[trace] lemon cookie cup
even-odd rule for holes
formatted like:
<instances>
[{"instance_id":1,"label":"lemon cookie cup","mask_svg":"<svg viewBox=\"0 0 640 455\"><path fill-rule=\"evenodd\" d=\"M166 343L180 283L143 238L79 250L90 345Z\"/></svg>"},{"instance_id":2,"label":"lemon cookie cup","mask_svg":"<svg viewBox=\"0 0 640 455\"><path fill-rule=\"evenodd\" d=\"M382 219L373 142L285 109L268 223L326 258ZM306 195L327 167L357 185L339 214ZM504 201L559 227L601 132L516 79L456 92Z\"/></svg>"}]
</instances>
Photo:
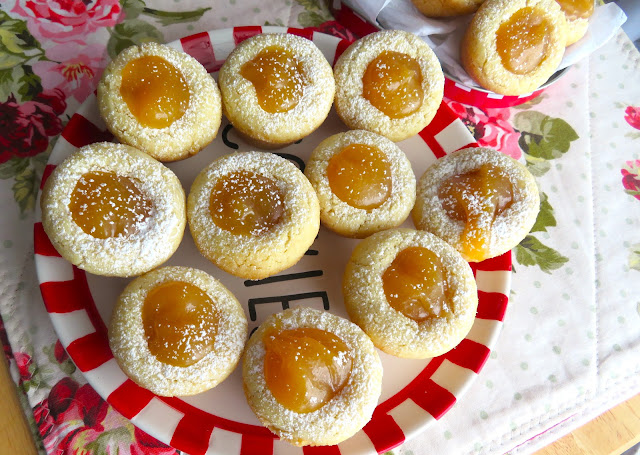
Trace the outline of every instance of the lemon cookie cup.
<instances>
[{"instance_id":1,"label":"lemon cookie cup","mask_svg":"<svg viewBox=\"0 0 640 455\"><path fill-rule=\"evenodd\" d=\"M428 45L417 36L407 32L398 30L388 30L374 33L361 38L348 47L335 64L334 73L336 84L335 106L337 114L349 128L368 130L384 136L395 142L400 141L416 134L429 124L437 112L443 97L444 77L439 61Z\"/></svg>"},{"instance_id":2,"label":"lemon cookie cup","mask_svg":"<svg viewBox=\"0 0 640 455\"><path fill-rule=\"evenodd\" d=\"M292 266L301 258L314 241L319 229L319 210L318 199L311 185L304 175L292 162L273 154L265 152L242 152L223 156L206 167L195 179L187 200L187 213L190 230L199 251L212 262L227 272L243 278L258 279L267 277Z\"/></svg>"},{"instance_id":3,"label":"lemon cookie cup","mask_svg":"<svg viewBox=\"0 0 640 455\"><path fill-rule=\"evenodd\" d=\"M556 0L486 0L477 11L466 31L461 44L461 61L467 73L483 87L503 95L518 95L531 93L547 81L557 69L564 54L566 39L566 20Z\"/></svg>"},{"instance_id":4,"label":"lemon cookie cup","mask_svg":"<svg viewBox=\"0 0 640 455\"><path fill-rule=\"evenodd\" d=\"M181 160L196 154L215 138L221 122L221 102L219 90L214 80L197 60L185 53L160 44L150 42L137 46L132 46L122 51L106 68L98 85L97 94L99 111L109 130L120 142L137 147L160 161L172 161Z\"/></svg>"},{"instance_id":5,"label":"lemon cookie cup","mask_svg":"<svg viewBox=\"0 0 640 455\"><path fill-rule=\"evenodd\" d=\"M331 66L322 53L312 41L292 34L277 33L256 35L244 41L234 49L220 69L219 80L224 113L234 127L254 144L263 148L278 148L303 138L318 128L326 118L331 108L335 91L335 84Z\"/></svg>"},{"instance_id":6,"label":"lemon cookie cup","mask_svg":"<svg viewBox=\"0 0 640 455\"><path fill-rule=\"evenodd\" d=\"M595 7L595 0L556 0L559 4L567 22L566 45L568 46L578 41L586 34L589 23L589 19L593 14Z\"/></svg>"},{"instance_id":7,"label":"lemon cookie cup","mask_svg":"<svg viewBox=\"0 0 640 455\"><path fill-rule=\"evenodd\" d=\"M243 360L243 380L245 395L250 406L260 421L283 440L298 446L337 444L350 437L358 431L369 421L376 406L381 392L382 366L378 355L371 341L361 329L349 321L332 314L309 308L299 307L270 316L254 333L247 344Z\"/></svg>"},{"instance_id":8,"label":"lemon cookie cup","mask_svg":"<svg viewBox=\"0 0 640 455\"><path fill-rule=\"evenodd\" d=\"M428 358L440 355L454 348L468 333L474 321L477 307L477 288L470 265L448 244L430 233L408 229L394 229L377 233L365 239L357 245L346 267L343 280L343 290L345 305L350 319L364 330L378 348L389 354L406 358Z\"/></svg>"},{"instance_id":9,"label":"lemon cookie cup","mask_svg":"<svg viewBox=\"0 0 640 455\"><path fill-rule=\"evenodd\" d=\"M315 190L320 204L320 216L322 224L338 234L349 237L362 238L381 230L397 227L407 218L415 202L416 180L409 160L397 145L385 137L364 130L353 130L334 135L326 139L316 147L305 167L305 173Z\"/></svg>"},{"instance_id":10,"label":"lemon cookie cup","mask_svg":"<svg viewBox=\"0 0 640 455\"><path fill-rule=\"evenodd\" d=\"M520 243L533 227L540 208L539 192L534 178L524 165L493 149L472 147L455 152L440 159L425 172L418 182L416 201L412 214L414 223L417 228L433 233L453 246L467 261L476 262L498 256L510 250Z\"/></svg>"},{"instance_id":11,"label":"lemon cookie cup","mask_svg":"<svg viewBox=\"0 0 640 455\"><path fill-rule=\"evenodd\" d=\"M242 308L233 294L214 278L200 270L184 267L164 267L138 277L127 286L116 303L109 326L109 343L116 360L126 375L139 385L160 396L176 396L193 395L209 389L220 383L233 371L240 359L247 337L247 320Z\"/></svg>"},{"instance_id":12,"label":"lemon cookie cup","mask_svg":"<svg viewBox=\"0 0 640 455\"><path fill-rule=\"evenodd\" d=\"M80 268L94 274L121 277L139 275L164 263L175 251L181 242L186 222L185 195L179 180L172 171L145 153L126 145L103 142L82 147L64 160L50 175L42 189L41 202L43 227L53 245L63 258Z\"/></svg>"}]
</instances>

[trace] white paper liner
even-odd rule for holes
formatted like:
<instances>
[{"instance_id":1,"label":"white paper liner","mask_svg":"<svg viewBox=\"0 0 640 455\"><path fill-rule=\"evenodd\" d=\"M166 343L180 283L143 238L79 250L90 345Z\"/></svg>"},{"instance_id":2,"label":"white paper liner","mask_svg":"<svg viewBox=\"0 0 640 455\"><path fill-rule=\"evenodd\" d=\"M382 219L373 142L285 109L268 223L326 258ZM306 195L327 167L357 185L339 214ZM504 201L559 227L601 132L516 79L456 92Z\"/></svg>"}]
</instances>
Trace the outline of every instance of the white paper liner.
<instances>
[{"instance_id":1,"label":"white paper liner","mask_svg":"<svg viewBox=\"0 0 640 455\"><path fill-rule=\"evenodd\" d=\"M473 87L478 87L477 83L470 78L460 63L460 44L465 31L473 15L442 19L427 18L416 8L410 0L342 0L351 8L368 21L385 29L399 29L411 32L419 36L430 45L438 57L446 73L450 74L464 84ZM565 68L583 59L606 43L618 30L627 18L623 11L614 2L604 5L597 6L589 21L589 28L585 36L567 49L558 70Z\"/></svg>"}]
</instances>

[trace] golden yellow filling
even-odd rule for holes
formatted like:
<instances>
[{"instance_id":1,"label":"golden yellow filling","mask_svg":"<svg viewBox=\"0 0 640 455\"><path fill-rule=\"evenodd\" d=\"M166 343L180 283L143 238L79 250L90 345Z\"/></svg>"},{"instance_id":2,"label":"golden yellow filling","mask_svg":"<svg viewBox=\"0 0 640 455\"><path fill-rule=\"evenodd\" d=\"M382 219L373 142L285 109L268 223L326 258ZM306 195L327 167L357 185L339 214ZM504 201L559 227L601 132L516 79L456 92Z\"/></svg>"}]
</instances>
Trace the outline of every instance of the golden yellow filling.
<instances>
[{"instance_id":1,"label":"golden yellow filling","mask_svg":"<svg viewBox=\"0 0 640 455\"><path fill-rule=\"evenodd\" d=\"M187 367L197 362L210 353L213 348L218 328L219 317L214 304L207 294L198 287L192 284L180 281L170 281L158 285L149 292L142 307L142 320L146 338L150 352L161 362L180 367Z\"/></svg>"},{"instance_id":2,"label":"golden yellow filling","mask_svg":"<svg viewBox=\"0 0 640 455\"><path fill-rule=\"evenodd\" d=\"M327 174L330 187L332 191L337 197L351 206L356 208L368 210L376 208L383 204L389 197L392 189L391 166L385 154L376 147L363 144L351 144L344 148L330 159L327 169Z\"/></svg>"},{"instance_id":3,"label":"golden yellow filling","mask_svg":"<svg viewBox=\"0 0 640 455\"><path fill-rule=\"evenodd\" d=\"M589 18L593 14L594 8L594 0L556 0L559 4L566 17L570 20L583 19Z\"/></svg>"},{"instance_id":4,"label":"golden yellow filling","mask_svg":"<svg viewBox=\"0 0 640 455\"><path fill-rule=\"evenodd\" d=\"M346 344L332 332L314 328L297 328L264 334L264 343L265 348L264 367L265 379L269 389L277 401L283 406L295 412L304 413L315 411L327 403L343 389L350 375L352 364L352 356Z\"/></svg>"},{"instance_id":5,"label":"golden yellow filling","mask_svg":"<svg viewBox=\"0 0 640 455\"><path fill-rule=\"evenodd\" d=\"M137 226L151 215L153 208L151 201L139 190L134 180L128 177L120 176L113 172L94 171L83 174L76 184L72 193L69 208L74 222L87 234L99 239L103 239L133 234L137 232Z\"/></svg>"},{"instance_id":6,"label":"golden yellow filling","mask_svg":"<svg viewBox=\"0 0 640 455\"><path fill-rule=\"evenodd\" d=\"M122 79L120 92L130 111L143 126L154 128L166 128L182 117L189 106L190 96L189 88L185 79L180 71L174 66L163 58L158 56L145 56L130 61L122 71Z\"/></svg>"},{"instance_id":7,"label":"golden yellow filling","mask_svg":"<svg viewBox=\"0 0 640 455\"><path fill-rule=\"evenodd\" d=\"M276 183L269 178L249 171L238 171L229 174L218 180L211 193L209 210L214 222L220 228L237 235L245 235L258 236L265 233L280 221L284 213L284 198Z\"/></svg>"},{"instance_id":8,"label":"golden yellow filling","mask_svg":"<svg viewBox=\"0 0 640 455\"><path fill-rule=\"evenodd\" d=\"M450 218L464 222L465 226L462 235L463 248L462 252L468 260L479 261L486 258L490 243L492 226L497 216L503 213L511 204L513 200L513 187L508 177L498 168L489 164L483 164L479 168L466 173L453 176L446 180L441 186L438 194L444 208Z\"/></svg>"},{"instance_id":9,"label":"golden yellow filling","mask_svg":"<svg viewBox=\"0 0 640 455\"><path fill-rule=\"evenodd\" d=\"M277 113L286 112L294 108L302 98L306 81L301 63L296 58L291 52L280 46L274 45L265 48L252 59L243 65L240 72L242 76L254 85L258 102L262 109L270 113Z\"/></svg>"},{"instance_id":10,"label":"golden yellow filling","mask_svg":"<svg viewBox=\"0 0 640 455\"><path fill-rule=\"evenodd\" d=\"M398 253L391 264L385 271L382 277L384 293L390 306L407 317L421 323L428 319L441 317L448 313L450 306L447 296L446 278L441 261L437 255L425 247L408 247Z\"/></svg>"},{"instance_id":11,"label":"golden yellow filling","mask_svg":"<svg viewBox=\"0 0 640 455\"><path fill-rule=\"evenodd\" d=\"M423 80L420 66L417 60L405 54L393 51L384 51L369 63L363 76L363 95L372 105L390 118L397 119L406 117L417 111L422 106L424 94L422 87Z\"/></svg>"},{"instance_id":12,"label":"golden yellow filling","mask_svg":"<svg viewBox=\"0 0 640 455\"><path fill-rule=\"evenodd\" d=\"M515 12L509 19L500 25L496 35L497 50L504 66L508 71L520 75L528 74L539 66L544 59L551 41L551 26L548 20L532 7L524 7Z\"/></svg>"}]
</instances>

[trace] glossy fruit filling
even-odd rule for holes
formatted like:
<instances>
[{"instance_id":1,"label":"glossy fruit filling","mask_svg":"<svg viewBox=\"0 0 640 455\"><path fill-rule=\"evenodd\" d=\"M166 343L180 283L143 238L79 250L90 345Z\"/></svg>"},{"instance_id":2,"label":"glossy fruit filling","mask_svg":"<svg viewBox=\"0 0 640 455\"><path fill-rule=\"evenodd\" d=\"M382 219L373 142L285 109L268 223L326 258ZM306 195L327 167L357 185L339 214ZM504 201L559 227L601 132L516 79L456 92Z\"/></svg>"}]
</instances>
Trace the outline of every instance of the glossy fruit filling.
<instances>
[{"instance_id":1,"label":"glossy fruit filling","mask_svg":"<svg viewBox=\"0 0 640 455\"><path fill-rule=\"evenodd\" d=\"M352 366L352 356L346 344L332 332L314 328L298 328L264 334L265 347L264 370L267 386L278 402L286 408L299 413L307 413L317 410L327 403L343 389L349 378Z\"/></svg>"},{"instance_id":2,"label":"glossy fruit filling","mask_svg":"<svg viewBox=\"0 0 640 455\"><path fill-rule=\"evenodd\" d=\"M442 317L450 311L450 306L447 296L446 278L440 258L433 252L423 247L409 247L400 251L389 266L384 272L382 277L384 293L390 306L407 317L419 322L429 319Z\"/></svg>"},{"instance_id":3,"label":"glossy fruit filling","mask_svg":"<svg viewBox=\"0 0 640 455\"><path fill-rule=\"evenodd\" d=\"M593 14L594 10L594 0L556 0L559 4L566 17L570 20L583 19L589 18Z\"/></svg>"},{"instance_id":4,"label":"glossy fruit filling","mask_svg":"<svg viewBox=\"0 0 640 455\"><path fill-rule=\"evenodd\" d=\"M259 105L266 111L270 113L286 112L294 108L301 101L306 83L302 65L291 52L280 46L275 45L267 47L243 65L240 72L243 77L251 82L255 89Z\"/></svg>"},{"instance_id":5,"label":"glossy fruit filling","mask_svg":"<svg viewBox=\"0 0 640 455\"><path fill-rule=\"evenodd\" d=\"M466 259L472 261L479 261L486 258L492 234L493 223L498 216L511 206L513 199L513 186L508 177L498 168L489 164L483 164L479 168L466 173L453 176L446 180L439 189L439 197L445 210L450 218L461 221L465 224L462 236L462 252Z\"/></svg>"},{"instance_id":6,"label":"glossy fruit filling","mask_svg":"<svg viewBox=\"0 0 640 455\"><path fill-rule=\"evenodd\" d=\"M182 117L189 106L190 94L189 87L182 73L174 66L162 57L156 56L143 56L129 62L122 71L122 79L120 92L130 111L143 126L154 128L166 128Z\"/></svg>"},{"instance_id":7,"label":"glossy fruit filling","mask_svg":"<svg viewBox=\"0 0 640 455\"><path fill-rule=\"evenodd\" d=\"M198 287L190 283L179 281L168 281L157 286L148 293L142 308L142 320L146 338L150 352L161 362L178 367L187 367L197 362L207 355L213 349L218 327L219 317L214 303L208 295Z\"/></svg>"},{"instance_id":8,"label":"glossy fruit filling","mask_svg":"<svg viewBox=\"0 0 640 455\"><path fill-rule=\"evenodd\" d=\"M351 144L344 148L330 159L327 169L327 174L330 187L332 191L339 199L356 208L370 210L379 207L389 198L392 189L391 166L385 154L376 147L363 144Z\"/></svg>"},{"instance_id":9,"label":"glossy fruit filling","mask_svg":"<svg viewBox=\"0 0 640 455\"><path fill-rule=\"evenodd\" d=\"M114 172L92 171L82 175L76 184L72 193L69 208L74 222L87 234L99 239L131 235L137 232L139 224L145 221L153 213L153 204L138 187L134 179L118 175Z\"/></svg>"},{"instance_id":10,"label":"glossy fruit filling","mask_svg":"<svg viewBox=\"0 0 640 455\"><path fill-rule=\"evenodd\" d=\"M508 71L520 75L528 74L539 66L545 58L550 44L552 27L549 22L535 7L524 7L515 12L509 19L500 25L496 35L496 44L498 53L504 66Z\"/></svg>"},{"instance_id":11,"label":"glossy fruit filling","mask_svg":"<svg viewBox=\"0 0 640 455\"><path fill-rule=\"evenodd\" d=\"M397 119L406 117L417 111L422 106L424 94L422 87L423 78L420 66L417 60L405 54L393 51L384 51L369 63L363 76L363 95L372 105L390 118Z\"/></svg>"},{"instance_id":12,"label":"glossy fruit filling","mask_svg":"<svg viewBox=\"0 0 640 455\"><path fill-rule=\"evenodd\" d=\"M284 213L284 198L276 183L270 178L248 171L237 171L220 178L216 183L211 193L209 209L214 223L220 228L237 235L245 235L258 236L265 233L280 221Z\"/></svg>"}]
</instances>

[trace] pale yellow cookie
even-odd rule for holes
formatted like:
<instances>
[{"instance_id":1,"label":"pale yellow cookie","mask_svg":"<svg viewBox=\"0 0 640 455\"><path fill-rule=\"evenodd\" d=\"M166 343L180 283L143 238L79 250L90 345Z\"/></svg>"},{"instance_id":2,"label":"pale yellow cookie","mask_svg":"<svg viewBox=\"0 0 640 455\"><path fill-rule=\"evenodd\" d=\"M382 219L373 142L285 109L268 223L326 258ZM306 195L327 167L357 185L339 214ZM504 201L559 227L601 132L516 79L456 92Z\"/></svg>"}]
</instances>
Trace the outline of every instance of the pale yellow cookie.
<instances>
[{"instance_id":1,"label":"pale yellow cookie","mask_svg":"<svg viewBox=\"0 0 640 455\"><path fill-rule=\"evenodd\" d=\"M214 387L225 379L235 368L240 359L247 337L247 320L239 303L232 293L213 277L200 270L184 267L164 267L138 277L129 284L120 296L114 308L109 328L109 344L116 360L126 375L142 387L162 396L176 396L193 395Z\"/></svg>"},{"instance_id":2,"label":"pale yellow cookie","mask_svg":"<svg viewBox=\"0 0 640 455\"><path fill-rule=\"evenodd\" d=\"M206 167L195 179L187 200L187 213L190 230L196 245L202 254L224 271L243 278L258 279L267 277L292 266L301 258L314 241L319 229L319 210L318 199L311 185L304 175L292 162L268 152L242 152L223 156Z\"/></svg>"},{"instance_id":3,"label":"pale yellow cookie","mask_svg":"<svg viewBox=\"0 0 640 455\"><path fill-rule=\"evenodd\" d=\"M94 274L112 276L134 276L148 271L164 263L175 252L181 241L186 223L185 195L180 182L172 171L148 155L130 146L104 142L83 147L65 159L50 175L42 191L41 202L43 227L57 251L68 261L80 268Z\"/></svg>"},{"instance_id":4,"label":"pale yellow cookie","mask_svg":"<svg viewBox=\"0 0 640 455\"><path fill-rule=\"evenodd\" d=\"M411 0L418 10L428 17L449 17L470 14L476 11L483 2L485 0Z\"/></svg>"},{"instance_id":5,"label":"pale yellow cookie","mask_svg":"<svg viewBox=\"0 0 640 455\"><path fill-rule=\"evenodd\" d=\"M503 254L518 245L530 231L536 220L540 207L539 191L534 178L524 165L493 149L471 147L446 155L429 168L418 181L416 203L411 215L417 228L433 233L456 248L467 261L477 262Z\"/></svg>"},{"instance_id":6,"label":"pale yellow cookie","mask_svg":"<svg viewBox=\"0 0 640 455\"><path fill-rule=\"evenodd\" d=\"M589 19L593 14L595 7L595 0L556 0L559 4L566 18L567 24L567 28L566 45L568 46L580 40L586 33L589 23Z\"/></svg>"},{"instance_id":7,"label":"pale yellow cookie","mask_svg":"<svg viewBox=\"0 0 640 455\"><path fill-rule=\"evenodd\" d=\"M381 230L397 227L407 218L415 202L415 189L416 181L410 162L402 150L390 140L377 134L361 130L353 130L334 135L326 139L316 147L306 165L305 172L315 190L320 202L320 215L322 224L340 235L351 237L362 238Z\"/></svg>"},{"instance_id":8,"label":"pale yellow cookie","mask_svg":"<svg viewBox=\"0 0 640 455\"><path fill-rule=\"evenodd\" d=\"M444 76L438 59L426 43L417 36L399 29L373 33L358 40L346 49L336 63L334 70L336 85L335 107L337 114L350 129L363 129L380 134L395 142L400 141L416 134L429 124L435 115L442 101L444 86Z\"/></svg>"},{"instance_id":9,"label":"pale yellow cookie","mask_svg":"<svg viewBox=\"0 0 640 455\"><path fill-rule=\"evenodd\" d=\"M97 94L100 113L108 128L119 141L139 148L160 161L172 161L184 159L196 154L213 140L217 133L221 120L221 104L219 90L214 80L197 60L185 53L164 45L150 42L137 46L132 46L124 50L107 66L98 85Z\"/></svg>"},{"instance_id":10,"label":"pale yellow cookie","mask_svg":"<svg viewBox=\"0 0 640 455\"><path fill-rule=\"evenodd\" d=\"M555 0L486 0L475 14L465 34L461 44L461 60L466 71L479 85L494 92L505 95L520 95L533 92L548 80L558 68L564 54L566 39L566 22L565 17Z\"/></svg>"},{"instance_id":11,"label":"pale yellow cookie","mask_svg":"<svg viewBox=\"0 0 640 455\"><path fill-rule=\"evenodd\" d=\"M408 358L427 358L440 355L454 348L468 333L474 321L477 307L477 289L472 271L468 263L448 244L430 233L408 229L395 229L377 233L359 243L346 266L343 282L343 291L345 303L350 319L364 330L378 348L392 355Z\"/></svg>"},{"instance_id":12,"label":"pale yellow cookie","mask_svg":"<svg viewBox=\"0 0 640 455\"><path fill-rule=\"evenodd\" d=\"M219 82L225 115L237 130L257 145L264 148L280 147L304 138L320 126L327 116L332 105L335 87L331 66L322 53L312 41L292 34L278 33L257 35L244 41L228 56L219 73Z\"/></svg>"},{"instance_id":13,"label":"pale yellow cookie","mask_svg":"<svg viewBox=\"0 0 640 455\"><path fill-rule=\"evenodd\" d=\"M271 316L255 331L248 342L243 359L243 376L245 395L250 406L260 421L283 440L298 446L338 444L355 434L369 421L376 406L381 392L382 366L372 342L358 326L333 314L309 308L298 307Z\"/></svg>"}]
</instances>

